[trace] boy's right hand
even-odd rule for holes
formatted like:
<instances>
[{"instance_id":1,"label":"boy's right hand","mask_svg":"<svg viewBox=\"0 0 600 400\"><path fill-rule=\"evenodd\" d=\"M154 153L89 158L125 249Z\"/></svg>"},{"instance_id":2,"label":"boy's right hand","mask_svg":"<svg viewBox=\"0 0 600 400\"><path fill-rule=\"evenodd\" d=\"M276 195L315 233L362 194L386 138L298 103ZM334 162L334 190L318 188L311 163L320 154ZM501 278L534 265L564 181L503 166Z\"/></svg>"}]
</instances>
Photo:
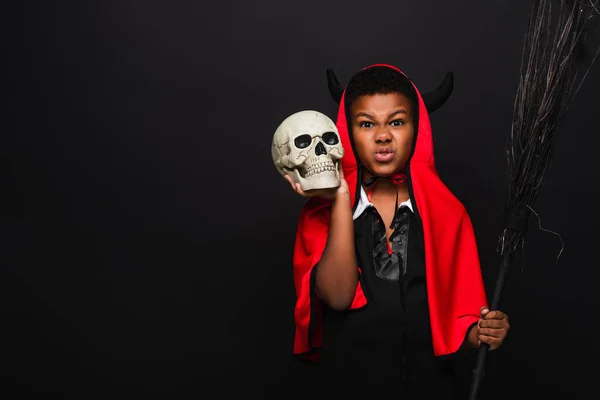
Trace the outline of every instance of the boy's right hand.
<instances>
[{"instance_id":1,"label":"boy's right hand","mask_svg":"<svg viewBox=\"0 0 600 400\"><path fill-rule=\"evenodd\" d=\"M343 171L340 164L339 172L340 176L340 186L335 188L323 189L317 189L313 190L303 191L299 183L295 183L289 175L285 175L284 177L290 184L293 190L300 195L304 197L321 197L325 199L333 201L339 197L342 196L348 195L349 193L348 185L344 177Z\"/></svg>"}]
</instances>

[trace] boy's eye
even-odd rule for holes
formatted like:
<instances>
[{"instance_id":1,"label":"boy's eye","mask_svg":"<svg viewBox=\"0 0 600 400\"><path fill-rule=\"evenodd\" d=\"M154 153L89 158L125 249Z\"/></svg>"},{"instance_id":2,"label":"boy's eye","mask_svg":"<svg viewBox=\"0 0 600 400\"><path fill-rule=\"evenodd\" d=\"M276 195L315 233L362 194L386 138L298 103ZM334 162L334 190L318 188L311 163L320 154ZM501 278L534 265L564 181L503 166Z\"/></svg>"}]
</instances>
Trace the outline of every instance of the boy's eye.
<instances>
[{"instance_id":1,"label":"boy's eye","mask_svg":"<svg viewBox=\"0 0 600 400\"><path fill-rule=\"evenodd\" d=\"M367 121L363 121L359 123L359 126L365 128L369 128L373 126L373 124L371 122Z\"/></svg>"},{"instance_id":2,"label":"boy's eye","mask_svg":"<svg viewBox=\"0 0 600 400\"><path fill-rule=\"evenodd\" d=\"M401 120L395 120L391 122L391 125L395 127L401 126L405 123Z\"/></svg>"}]
</instances>

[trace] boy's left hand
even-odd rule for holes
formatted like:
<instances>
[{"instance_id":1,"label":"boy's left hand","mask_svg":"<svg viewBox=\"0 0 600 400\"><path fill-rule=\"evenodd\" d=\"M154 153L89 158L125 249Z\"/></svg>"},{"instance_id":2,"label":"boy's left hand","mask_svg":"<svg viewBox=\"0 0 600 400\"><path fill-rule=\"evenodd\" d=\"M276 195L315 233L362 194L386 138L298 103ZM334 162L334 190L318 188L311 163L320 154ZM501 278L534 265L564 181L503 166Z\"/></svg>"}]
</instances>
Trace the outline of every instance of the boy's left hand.
<instances>
[{"instance_id":1,"label":"boy's left hand","mask_svg":"<svg viewBox=\"0 0 600 400\"><path fill-rule=\"evenodd\" d=\"M490 350L494 350L501 346L510 328L510 324L507 315L499 310L491 311L486 307L482 307L480 311L480 319L476 328L477 337L478 343L476 344L486 343L490 346Z\"/></svg>"}]
</instances>

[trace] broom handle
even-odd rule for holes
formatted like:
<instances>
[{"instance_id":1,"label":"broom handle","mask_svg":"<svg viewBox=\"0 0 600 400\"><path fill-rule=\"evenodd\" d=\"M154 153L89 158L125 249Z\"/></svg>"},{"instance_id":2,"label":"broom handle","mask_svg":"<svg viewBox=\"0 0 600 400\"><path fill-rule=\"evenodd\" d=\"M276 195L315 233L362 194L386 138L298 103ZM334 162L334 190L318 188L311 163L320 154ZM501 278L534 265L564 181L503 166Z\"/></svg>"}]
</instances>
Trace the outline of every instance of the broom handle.
<instances>
[{"instance_id":1,"label":"broom handle","mask_svg":"<svg viewBox=\"0 0 600 400\"><path fill-rule=\"evenodd\" d=\"M470 393L469 400L476 400L478 395L479 390L484 374L485 359L489 349L489 345L485 343L481 343L478 352L478 356ZM511 259L511 255L509 251L505 251L503 257L498 275L496 281L496 285L492 302L490 306L490 310L497 310L504 282L507 275Z\"/></svg>"}]
</instances>

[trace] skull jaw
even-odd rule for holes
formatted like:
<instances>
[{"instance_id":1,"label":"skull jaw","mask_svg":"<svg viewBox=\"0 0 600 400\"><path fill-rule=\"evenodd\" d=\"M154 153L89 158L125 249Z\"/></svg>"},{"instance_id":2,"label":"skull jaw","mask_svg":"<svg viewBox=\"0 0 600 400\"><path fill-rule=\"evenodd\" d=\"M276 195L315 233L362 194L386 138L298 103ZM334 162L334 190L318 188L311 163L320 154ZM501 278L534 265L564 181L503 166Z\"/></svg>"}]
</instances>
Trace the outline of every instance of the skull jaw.
<instances>
[{"instance_id":1,"label":"skull jaw","mask_svg":"<svg viewBox=\"0 0 600 400\"><path fill-rule=\"evenodd\" d=\"M312 175L308 178L303 178L300 174L299 170L297 169L294 170L292 176L294 182L299 183L303 191L315 190L320 189L326 189L335 188L339 187L341 183L339 176L339 172L336 167L336 171L327 171Z\"/></svg>"}]
</instances>

